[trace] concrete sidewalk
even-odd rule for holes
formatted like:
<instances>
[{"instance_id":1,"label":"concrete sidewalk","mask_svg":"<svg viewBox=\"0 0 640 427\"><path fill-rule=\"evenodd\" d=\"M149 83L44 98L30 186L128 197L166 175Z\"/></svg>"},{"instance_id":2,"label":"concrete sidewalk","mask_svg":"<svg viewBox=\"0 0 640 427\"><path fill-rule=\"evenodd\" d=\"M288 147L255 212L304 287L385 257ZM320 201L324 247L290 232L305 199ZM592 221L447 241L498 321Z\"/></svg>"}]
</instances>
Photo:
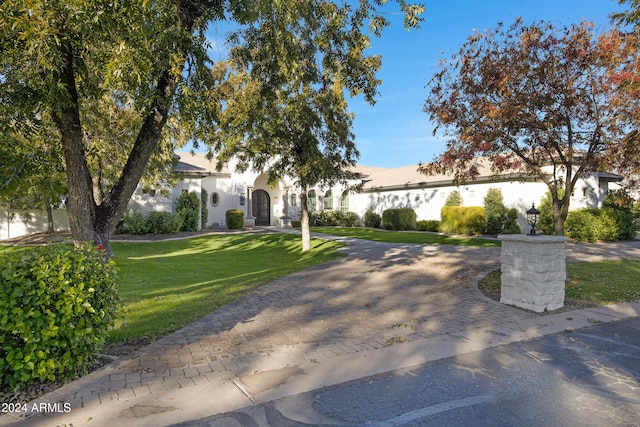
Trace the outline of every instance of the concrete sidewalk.
<instances>
[{"instance_id":1,"label":"concrete sidewalk","mask_svg":"<svg viewBox=\"0 0 640 427\"><path fill-rule=\"evenodd\" d=\"M75 426L149 426L168 425L200 418L358 378L416 365L429 361L585 326L640 315L640 302L541 315L494 302L478 291L477 282L488 272L499 267L500 248L481 248L390 244L330 237L345 242L345 258L305 270L274 281L201 319L189 326L27 405L28 414L6 414L0 417L0 425ZM640 241L600 245L567 245L568 261L640 257Z\"/></svg>"}]
</instances>

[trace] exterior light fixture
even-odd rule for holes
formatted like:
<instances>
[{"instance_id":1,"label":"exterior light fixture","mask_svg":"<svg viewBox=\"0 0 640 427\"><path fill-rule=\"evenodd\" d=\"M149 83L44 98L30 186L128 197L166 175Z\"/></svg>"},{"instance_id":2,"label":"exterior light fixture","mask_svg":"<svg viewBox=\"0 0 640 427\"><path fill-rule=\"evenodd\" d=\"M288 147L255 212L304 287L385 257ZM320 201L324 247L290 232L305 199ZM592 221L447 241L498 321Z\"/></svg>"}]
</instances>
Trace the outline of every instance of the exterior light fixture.
<instances>
[{"instance_id":1,"label":"exterior light fixture","mask_svg":"<svg viewBox=\"0 0 640 427\"><path fill-rule=\"evenodd\" d=\"M536 209L534 204L532 204L532 207L528 210L526 212L527 221L531 228L529 235L537 235L536 226L537 222L538 223L540 212L538 209Z\"/></svg>"}]
</instances>

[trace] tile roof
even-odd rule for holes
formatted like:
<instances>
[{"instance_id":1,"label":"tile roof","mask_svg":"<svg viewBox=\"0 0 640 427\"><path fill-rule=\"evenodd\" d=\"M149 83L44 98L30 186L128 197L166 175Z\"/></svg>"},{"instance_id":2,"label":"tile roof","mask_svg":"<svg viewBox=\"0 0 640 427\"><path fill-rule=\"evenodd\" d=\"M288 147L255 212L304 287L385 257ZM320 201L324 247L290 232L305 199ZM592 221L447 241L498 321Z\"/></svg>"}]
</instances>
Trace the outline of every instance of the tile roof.
<instances>
[{"instance_id":1,"label":"tile roof","mask_svg":"<svg viewBox=\"0 0 640 427\"><path fill-rule=\"evenodd\" d=\"M227 176L231 174L231 171L224 165L219 172L216 168L217 165L216 158L208 159L205 153L179 152L174 153L180 158L175 167L175 171L180 173L201 175L205 176L214 175L222 175Z\"/></svg>"}]
</instances>

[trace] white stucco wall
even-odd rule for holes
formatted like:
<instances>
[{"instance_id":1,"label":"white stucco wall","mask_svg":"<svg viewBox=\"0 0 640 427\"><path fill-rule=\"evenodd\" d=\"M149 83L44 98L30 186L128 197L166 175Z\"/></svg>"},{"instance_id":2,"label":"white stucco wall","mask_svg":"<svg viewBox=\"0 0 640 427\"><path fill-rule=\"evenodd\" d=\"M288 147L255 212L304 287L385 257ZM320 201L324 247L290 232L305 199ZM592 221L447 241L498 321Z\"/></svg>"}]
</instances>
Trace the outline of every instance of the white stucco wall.
<instances>
[{"instance_id":1,"label":"white stucco wall","mask_svg":"<svg viewBox=\"0 0 640 427\"><path fill-rule=\"evenodd\" d=\"M43 210L34 211L27 215L23 212L4 210L0 210L0 240L18 237L29 234L46 232L48 225L47 213ZM54 231L60 231L69 230L69 223L67 214L65 209L53 209Z\"/></svg>"},{"instance_id":2,"label":"white stucco wall","mask_svg":"<svg viewBox=\"0 0 640 427\"><path fill-rule=\"evenodd\" d=\"M422 188L387 191L364 192L350 196L350 210L362 216L369 208L381 215L385 209L406 207L415 209L417 220L440 220L442 208L451 192L455 190L459 190L464 206L483 206L485 196L490 188L497 188L501 190L506 208L516 208L519 215L519 224L523 230L527 228L525 212L532 204L539 205L541 200L548 190L546 185L542 182L513 182L499 182L471 183L461 186L450 186L435 188ZM587 207L598 207L602 205L607 189L601 188L596 176L590 175L578 181L574 195L571 199L570 206L571 210Z\"/></svg>"}]
</instances>

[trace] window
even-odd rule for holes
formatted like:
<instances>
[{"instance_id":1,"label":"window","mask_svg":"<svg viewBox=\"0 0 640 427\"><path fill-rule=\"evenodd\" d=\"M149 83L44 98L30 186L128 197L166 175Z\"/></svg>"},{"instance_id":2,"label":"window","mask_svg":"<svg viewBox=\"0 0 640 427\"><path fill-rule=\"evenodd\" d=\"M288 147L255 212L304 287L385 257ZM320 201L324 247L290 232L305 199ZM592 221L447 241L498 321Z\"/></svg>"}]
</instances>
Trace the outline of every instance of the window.
<instances>
[{"instance_id":1,"label":"window","mask_svg":"<svg viewBox=\"0 0 640 427\"><path fill-rule=\"evenodd\" d=\"M316 202L317 198L315 190L311 190L308 192L307 199L307 205L308 211L312 212L316 210Z\"/></svg>"},{"instance_id":2,"label":"window","mask_svg":"<svg viewBox=\"0 0 640 427\"><path fill-rule=\"evenodd\" d=\"M333 198L331 190L330 190L325 193L323 203L323 209L326 210L332 210L333 208Z\"/></svg>"},{"instance_id":3,"label":"window","mask_svg":"<svg viewBox=\"0 0 640 427\"><path fill-rule=\"evenodd\" d=\"M349 210L349 191L345 190L342 194L340 202L340 210L343 212L348 212Z\"/></svg>"},{"instance_id":4,"label":"window","mask_svg":"<svg viewBox=\"0 0 640 427\"><path fill-rule=\"evenodd\" d=\"M290 204L292 207L296 207L297 205L297 195L294 193L292 193L290 197Z\"/></svg>"},{"instance_id":5,"label":"window","mask_svg":"<svg viewBox=\"0 0 640 427\"><path fill-rule=\"evenodd\" d=\"M219 195L217 192L213 192L211 196L211 203L214 207L218 206L219 202Z\"/></svg>"}]
</instances>

